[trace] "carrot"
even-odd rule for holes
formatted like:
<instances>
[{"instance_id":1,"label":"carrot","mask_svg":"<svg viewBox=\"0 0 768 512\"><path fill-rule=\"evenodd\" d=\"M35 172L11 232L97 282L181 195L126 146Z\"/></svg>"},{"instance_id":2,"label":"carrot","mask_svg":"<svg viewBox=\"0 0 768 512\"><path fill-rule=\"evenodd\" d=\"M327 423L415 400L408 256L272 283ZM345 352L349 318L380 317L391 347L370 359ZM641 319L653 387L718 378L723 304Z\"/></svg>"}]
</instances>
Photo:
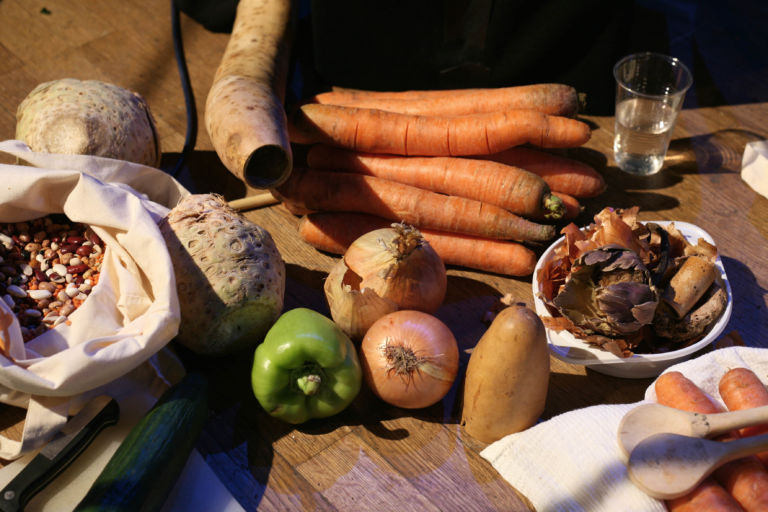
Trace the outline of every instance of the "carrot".
<instances>
[{"instance_id":1,"label":"carrot","mask_svg":"<svg viewBox=\"0 0 768 512\"><path fill-rule=\"evenodd\" d=\"M287 117L283 107L288 73L290 44L293 28L292 2L277 0L240 0L230 38L206 99L205 110L206 128L217 154L228 170L251 186L262 188L273 186L286 179L292 168L292 156L287 127Z\"/></svg>"},{"instance_id":2,"label":"carrot","mask_svg":"<svg viewBox=\"0 0 768 512\"><path fill-rule=\"evenodd\" d=\"M346 89L336 89L315 95L311 100L317 103L377 109L408 114L429 115L460 115L518 109L530 109L553 115L566 116L575 116L579 108L579 98L576 90L568 85L553 83L543 83L509 87L436 90L402 91L395 92Z\"/></svg>"},{"instance_id":3,"label":"carrot","mask_svg":"<svg viewBox=\"0 0 768 512\"><path fill-rule=\"evenodd\" d=\"M669 512L739 512L744 510L738 503L722 486L717 483L710 477L705 479L694 491L684 496L667 501L666 504Z\"/></svg>"},{"instance_id":4,"label":"carrot","mask_svg":"<svg viewBox=\"0 0 768 512\"><path fill-rule=\"evenodd\" d=\"M768 389L752 370L745 368L733 368L724 374L719 383L719 392L724 402L729 410L739 410L768 405ZM742 437L756 435L768 432L768 424L740 428L739 433ZM768 468L768 452L763 452L756 455Z\"/></svg>"},{"instance_id":5,"label":"carrot","mask_svg":"<svg viewBox=\"0 0 768 512\"><path fill-rule=\"evenodd\" d=\"M768 511L768 473L760 460L755 456L748 456L727 463L717 469L714 473L715 478L739 503L746 511Z\"/></svg>"},{"instance_id":6,"label":"carrot","mask_svg":"<svg viewBox=\"0 0 768 512\"><path fill-rule=\"evenodd\" d=\"M656 393L658 403L671 407L687 411L708 414L723 412L724 408L709 395L702 390L694 383L678 371L673 371L662 374L658 377L654 386Z\"/></svg>"},{"instance_id":7,"label":"carrot","mask_svg":"<svg viewBox=\"0 0 768 512\"><path fill-rule=\"evenodd\" d=\"M421 233L446 264L512 276L526 276L532 274L536 261L536 254L530 249L519 243L488 239L427 229L420 229ZM299 234L302 239L317 249L336 254L343 254L352 242L367 232L391 225L392 221L366 214L339 212L315 212L303 217L299 224Z\"/></svg>"},{"instance_id":8,"label":"carrot","mask_svg":"<svg viewBox=\"0 0 768 512\"><path fill-rule=\"evenodd\" d=\"M380 110L318 104L304 104L295 111L289 122L289 132L292 142L302 144L323 143L363 152L429 156L464 156L496 153L517 145L528 143L544 147L575 147L586 143L592 135L589 126L581 121L565 117L548 115L532 110L510 110L461 116L429 116L393 113Z\"/></svg>"},{"instance_id":9,"label":"carrot","mask_svg":"<svg viewBox=\"0 0 768 512\"><path fill-rule=\"evenodd\" d=\"M384 179L351 173L331 172L306 169L294 169L289 180L272 191L277 198L310 210L331 211L348 211L371 214L395 221L401 221L418 227L499 239L509 239L521 241L547 241L555 236L554 226L534 223L496 206L470 199L440 194Z\"/></svg>"},{"instance_id":10,"label":"carrot","mask_svg":"<svg viewBox=\"0 0 768 512\"><path fill-rule=\"evenodd\" d=\"M440 193L470 198L496 205L522 216L558 220L567 212L560 199L551 194L549 187L541 177L519 168L485 160L450 157L411 157L354 152L324 145L313 145L307 153L307 163L310 168L353 172L391 180Z\"/></svg>"},{"instance_id":11,"label":"carrot","mask_svg":"<svg viewBox=\"0 0 768 512\"><path fill-rule=\"evenodd\" d=\"M715 480L726 489L743 508L748 511L768 510L768 473L756 456L749 456L726 463L714 471ZM679 372L672 371L662 375L656 380L655 389L659 403L680 409L707 414L721 412L725 409L696 385ZM737 432L719 437L724 441L738 437Z\"/></svg>"},{"instance_id":12,"label":"carrot","mask_svg":"<svg viewBox=\"0 0 768 512\"><path fill-rule=\"evenodd\" d=\"M561 220L570 220L579 216L583 210L583 208L579 201L574 197L563 192L552 192L553 195L560 199L565 208L565 212Z\"/></svg>"},{"instance_id":13,"label":"carrot","mask_svg":"<svg viewBox=\"0 0 768 512\"><path fill-rule=\"evenodd\" d=\"M505 164L520 167L541 176L549 185L552 191L563 192L578 198L594 197L605 191L606 183L602 175L589 165L583 162L570 158L527 147L514 147L501 152L482 157Z\"/></svg>"}]
</instances>

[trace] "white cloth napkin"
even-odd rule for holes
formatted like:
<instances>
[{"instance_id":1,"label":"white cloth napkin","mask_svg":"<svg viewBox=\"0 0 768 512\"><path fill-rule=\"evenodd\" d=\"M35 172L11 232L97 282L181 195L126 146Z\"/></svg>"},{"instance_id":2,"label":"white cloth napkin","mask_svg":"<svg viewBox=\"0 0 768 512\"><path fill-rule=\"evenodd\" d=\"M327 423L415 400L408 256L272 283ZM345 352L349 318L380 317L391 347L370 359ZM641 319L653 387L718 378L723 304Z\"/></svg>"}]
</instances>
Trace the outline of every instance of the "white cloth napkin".
<instances>
[{"instance_id":1,"label":"white cloth napkin","mask_svg":"<svg viewBox=\"0 0 768 512\"><path fill-rule=\"evenodd\" d=\"M768 199L768 141L755 141L747 144L743 153L741 178L754 190Z\"/></svg>"},{"instance_id":2,"label":"white cloth napkin","mask_svg":"<svg viewBox=\"0 0 768 512\"><path fill-rule=\"evenodd\" d=\"M619 422L626 412L645 401L655 401L654 388L652 384L646 391L644 401L631 404L601 405L570 411L538 424L522 432L510 435L486 447L481 453L510 484L527 497L538 512L565 511L613 512L619 510L626 512L640 511L647 512L667 510L663 503L646 495L633 485L629 479L617 445L617 431ZM768 386L768 349L745 347L729 347L713 351L671 367L664 372L679 371L716 399L720 399L717 385L722 375L728 370L735 367L751 368Z\"/></svg>"}]
</instances>

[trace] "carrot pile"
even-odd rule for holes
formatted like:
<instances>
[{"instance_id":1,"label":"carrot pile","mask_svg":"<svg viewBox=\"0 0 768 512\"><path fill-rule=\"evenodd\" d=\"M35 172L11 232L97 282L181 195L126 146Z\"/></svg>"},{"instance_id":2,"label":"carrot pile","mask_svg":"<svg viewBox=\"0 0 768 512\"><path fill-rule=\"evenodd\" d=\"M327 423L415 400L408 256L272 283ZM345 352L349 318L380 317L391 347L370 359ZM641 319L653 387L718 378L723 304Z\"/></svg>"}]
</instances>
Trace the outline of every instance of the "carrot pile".
<instances>
[{"instance_id":1,"label":"carrot pile","mask_svg":"<svg viewBox=\"0 0 768 512\"><path fill-rule=\"evenodd\" d=\"M666 502L670 512L729 511L743 510L750 511L768 510L768 471L765 465L768 453L733 460L723 465L689 494ZM674 371L661 375L654 384L658 403L687 411L707 414L755 407L768 404L768 389L751 370L744 368L734 368L725 373L719 381L719 391L725 407L718 402L681 373ZM717 439L724 441L747 435L753 435L768 430L768 425L727 433Z\"/></svg>"},{"instance_id":2,"label":"carrot pile","mask_svg":"<svg viewBox=\"0 0 768 512\"><path fill-rule=\"evenodd\" d=\"M401 221L419 228L447 264L515 276L530 276L536 263L535 247L554 238L558 222L572 219L583 210L578 199L595 197L606 189L602 175L585 163L548 152L545 148L575 148L587 142L592 134L589 125L575 118L580 101L574 88L561 84L535 84L515 87L434 91L379 92L337 88L317 95L300 105L289 117L288 126L291 143L308 145L306 167L296 167L287 181L271 191L293 213L305 215L299 233L305 241L320 250L341 254L355 238L374 228Z\"/></svg>"}]
</instances>

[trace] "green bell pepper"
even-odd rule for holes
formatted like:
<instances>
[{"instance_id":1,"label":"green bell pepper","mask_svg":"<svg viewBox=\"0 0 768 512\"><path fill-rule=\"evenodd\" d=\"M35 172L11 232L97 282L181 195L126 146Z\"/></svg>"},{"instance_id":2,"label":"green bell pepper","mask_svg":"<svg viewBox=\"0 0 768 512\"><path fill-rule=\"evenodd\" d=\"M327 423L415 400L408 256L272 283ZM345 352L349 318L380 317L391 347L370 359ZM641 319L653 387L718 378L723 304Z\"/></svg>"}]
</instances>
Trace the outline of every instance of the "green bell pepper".
<instances>
[{"instance_id":1,"label":"green bell pepper","mask_svg":"<svg viewBox=\"0 0 768 512\"><path fill-rule=\"evenodd\" d=\"M320 418L334 415L345 409L359 393L362 380L362 369L355 348L351 340L333 321L319 313L306 308L296 308L282 314L267 333L264 340L255 351L252 373L252 387L255 396L263 408L271 415L292 424L302 423L312 418Z\"/></svg>"}]
</instances>

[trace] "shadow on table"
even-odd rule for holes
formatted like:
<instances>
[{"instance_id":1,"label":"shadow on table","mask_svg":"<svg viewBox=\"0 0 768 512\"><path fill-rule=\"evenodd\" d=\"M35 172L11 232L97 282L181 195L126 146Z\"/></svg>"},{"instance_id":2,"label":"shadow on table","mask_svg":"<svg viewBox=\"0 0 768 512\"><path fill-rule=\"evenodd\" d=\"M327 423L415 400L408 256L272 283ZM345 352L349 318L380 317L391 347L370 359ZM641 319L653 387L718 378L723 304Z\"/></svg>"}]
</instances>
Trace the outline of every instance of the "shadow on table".
<instances>
[{"instance_id":1,"label":"shadow on table","mask_svg":"<svg viewBox=\"0 0 768 512\"><path fill-rule=\"evenodd\" d=\"M712 133L686 138L673 140L670 144L665 163L665 170L679 174L737 172L741 170L742 159L745 147L748 143L764 139L763 135L748 130L734 129L724 129Z\"/></svg>"},{"instance_id":2,"label":"shadow on table","mask_svg":"<svg viewBox=\"0 0 768 512\"><path fill-rule=\"evenodd\" d=\"M226 168L215 151L193 151L178 171L176 165L180 157L180 153L163 153L160 168L167 173L172 175L186 188L193 193L219 193L229 200L245 197L247 190L246 185Z\"/></svg>"},{"instance_id":3,"label":"shadow on table","mask_svg":"<svg viewBox=\"0 0 768 512\"><path fill-rule=\"evenodd\" d=\"M760 285L751 269L738 260L727 256L720 256L732 290L733 298L733 312L724 332L737 331L747 346L768 348L768 314L766 310L765 299L768 290Z\"/></svg>"}]
</instances>

